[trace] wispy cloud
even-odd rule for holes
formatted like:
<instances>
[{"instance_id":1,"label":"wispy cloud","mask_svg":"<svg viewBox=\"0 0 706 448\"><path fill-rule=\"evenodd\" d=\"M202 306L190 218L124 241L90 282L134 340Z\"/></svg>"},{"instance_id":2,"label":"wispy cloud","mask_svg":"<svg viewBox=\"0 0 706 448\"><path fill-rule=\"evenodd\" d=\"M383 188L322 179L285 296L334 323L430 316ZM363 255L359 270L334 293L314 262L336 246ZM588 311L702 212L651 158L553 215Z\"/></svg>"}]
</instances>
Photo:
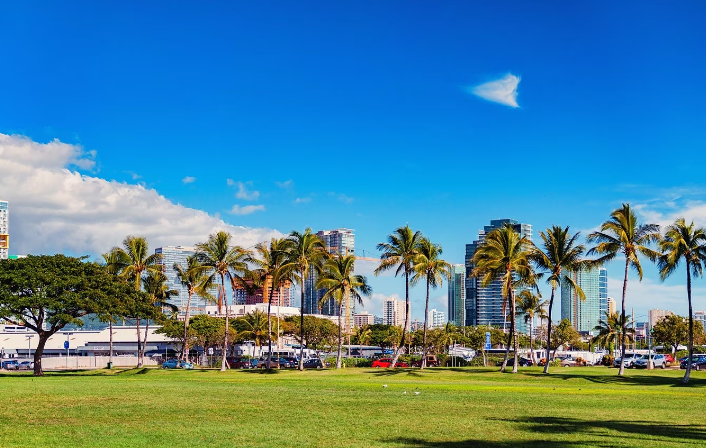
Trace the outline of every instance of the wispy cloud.
<instances>
[{"instance_id":1,"label":"wispy cloud","mask_svg":"<svg viewBox=\"0 0 706 448\"><path fill-rule=\"evenodd\" d=\"M312 199L311 197L298 197L292 202L296 204L305 203L309 203L313 200Z\"/></svg>"},{"instance_id":2,"label":"wispy cloud","mask_svg":"<svg viewBox=\"0 0 706 448\"><path fill-rule=\"evenodd\" d=\"M235 196L239 199L246 200L256 200L260 197L260 192L255 190L249 190L249 187L252 187L253 183L250 181L247 182L235 181L231 179L227 179L227 186L237 186L238 190Z\"/></svg>"},{"instance_id":3,"label":"wispy cloud","mask_svg":"<svg viewBox=\"0 0 706 448\"><path fill-rule=\"evenodd\" d=\"M294 183L292 179L281 182L275 182L276 185L280 188L285 190L290 191L294 188Z\"/></svg>"},{"instance_id":4,"label":"wispy cloud","mask_svg":"<svg viewBox=\"0 0 706 448\"><path fill-rule=\"evenodd\" d=\"M265 211L265 205L252 205L242 206L235 204L230 211L231 214L238 215L246 215L251 214L257 211Z\"/></svg>"},{"instance_id":5,"label":"wispy cloud","mask_svg":"<svg viewBox=\"0 0 706 448\"><path fill-rule=\"evenodd\" d=\"M521 78L509 73L498 80L492 81L476 86L466 88L467 92L489 101L509 106L514 108L518 108L517 97L518 93L517 91Z\"/></svg>"},{"instance_id":6,"label":"wispy cloud","mask_svg":"<svg viewBox=\"0 0 706 448\"><path fill-rule=\"evenodd\" d=\"M141 178L142 178L142 176L134 172L130 171L124 171L124 173L129 174L133 180L137 180Z\"/></svg>"},{"instance_id":7,"label":"wispy cloud","mask_svg":"<svg viewBox=\"0 0 706 448\"><path fill-rule=\"evenodd\" d=\"M353 202L355 198L345 195L347 194L333 192L329 192L329 196L335 197L338 200L344 203L349 204Z\"/></svg>"},{"instance_id":8,"label":"wispy cloud","mask_svg":"<svg viewBox=\"0 0 706 448\"><path fill-rule=\"evenodd\" d=\"M186 176L186 177L182 179L182 181L184 184L188 184L192 183L196 181L196 177L188 176Z\"/></svg>"}]
</instances>

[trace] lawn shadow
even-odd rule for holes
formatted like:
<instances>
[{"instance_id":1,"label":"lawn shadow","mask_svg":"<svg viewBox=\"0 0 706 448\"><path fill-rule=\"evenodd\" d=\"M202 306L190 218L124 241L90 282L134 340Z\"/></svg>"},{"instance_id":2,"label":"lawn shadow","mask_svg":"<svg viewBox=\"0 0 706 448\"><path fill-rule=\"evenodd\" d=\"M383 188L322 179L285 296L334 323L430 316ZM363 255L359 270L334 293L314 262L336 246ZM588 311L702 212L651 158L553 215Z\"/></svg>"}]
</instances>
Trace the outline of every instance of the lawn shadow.
<instances>
[{"instance_id":1,"label":"lawn shadow","mask_svg":"<svg viewBox=\"0 0 706 448\"><path fill-rule=\"evenodd\" d=\"M249 374L272 375L279 374L281 370L277 369L242 369L241 372L245 374ZM238 370L234 369L232 369L236 371Z\"/></svg>"},{"instance_id":2,"label":"lawn shadow","mask_svg":"<svg viewBox=\"0 0 706 448\"><path fill-rule=\"evenodd\" d=\"M663 421L594 420L588 420L565 417L543 417L524 417L503 419L499 418L493 418L488 420L506 422L518 424L523 430L543 434L581 434L605 437L604 430L615 431L623 436L642 435L647 440L654 442L672 442L679 440L693 441L700 446L706 438L706 426L701 425L697 426L685 424L667 424Z\"/></svg>"},{"instance_id":3,"label":"lawn shadow","mask_svg":"<svg viewBox=\"0 0 706 448\"><path fill-rule=\"evenodd\" d=\"M491 441L479 439L470 439L458 441L444 441L426 440L419 438L403 437L380 440L387 444L393 444L419 448L464 448L469 447L482 448L561 448L575 446L586 446L586 443L582 441L572 442L565 441L547 440L518 441L514 440L502 441ZM593 443L591 446L602 448L617 448L621 446L619 443L613 443L609 441L605 441L600 443Z\"/></svg>"},{"instance_id":4,"label":"lawn shadow","mask_svg":"<svg viewBox=\"0 0 706 448\"><path fill-rule=\"evenodd\" d=\"M602 384L615 384L639 386L659 386L682 387L706 387L706 379L691 377L689 383L685 385L681 383L681 378L669 377L658 375L619 376L616 374L605 374L599 375L576 372L575 371L569 372L560 371L547 374L539 372L525 372L524 375L541 378L553 378L565 380L578 379L582 379L590 382Z\"/></svg>"},{"instance_id":5,"label":"lawn shadow","mask_svg":"<svg viewBox=\"0 0 706 448\"><path fill-rule=\"evenodd\" d=\"M439 371L430 370L426 369L422 371L418 369L411 368L407 369L403 368L388 368L384 369L376 369L376 370L367 372L375 376L380 377L387 377L405 374L412 377L423 377L427 373L439 374Z\"/></svg>"}]
</instances>

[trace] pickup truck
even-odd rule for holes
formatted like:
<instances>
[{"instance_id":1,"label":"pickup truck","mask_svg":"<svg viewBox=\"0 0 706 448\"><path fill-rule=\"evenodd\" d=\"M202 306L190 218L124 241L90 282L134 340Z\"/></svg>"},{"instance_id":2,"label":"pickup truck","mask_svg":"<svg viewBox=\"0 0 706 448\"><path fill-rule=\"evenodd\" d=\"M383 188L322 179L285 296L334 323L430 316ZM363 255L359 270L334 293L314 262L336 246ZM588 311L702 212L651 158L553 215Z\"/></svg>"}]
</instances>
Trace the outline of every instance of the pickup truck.
<instances>
[{"instance_id":1,"label":"pickup truck","mask_svg":"<svg viewBox=\"0 0 706 448\"><path fill-rule=\"evenodd\" d=\"M438 367L439 363L437 357L434 355L427 355L426 359L426 367ZM418 360L413 360L411 363L412 367L421 367L422 360L420 359Z\"/></svg>"}]
</instances>

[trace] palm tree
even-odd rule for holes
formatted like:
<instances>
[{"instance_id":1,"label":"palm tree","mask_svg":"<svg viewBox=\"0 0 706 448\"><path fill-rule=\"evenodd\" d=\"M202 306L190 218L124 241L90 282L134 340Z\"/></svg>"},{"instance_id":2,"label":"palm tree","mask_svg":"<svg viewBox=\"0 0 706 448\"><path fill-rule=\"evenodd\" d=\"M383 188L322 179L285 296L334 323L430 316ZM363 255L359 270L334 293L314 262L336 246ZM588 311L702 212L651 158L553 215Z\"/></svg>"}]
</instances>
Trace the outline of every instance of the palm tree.
<instances>
[{"instance_id":1,"label":"palm tree","mask_svg":"<svg viewBox=\"0 0 706 448\"><path fill-rule=\"evenodd\" d=\"M258 267L256 271L260 279L263 289L265 299L268 305L267 311L268 325L268 331L270 335L268 342L268 350L267 369L270 369L272 354L272 345L271 308L273 295L275 286L280 284L287 280L288 274L286 267L287 254L292 245L290 240L282 238L272 238L269 243L262 242L257 244L254 249L259 258L254 258L250 261ZM266 293L269 288L269 295Z\"/></svg>"},{"instance_id":2,"label":"palm tree","mask_svg":"<svg viewBox=\"0 0 706 448\"><path fill-rule=\"evenodd\" d=\"M396 267L395 276L403 274L405 279L405 321L402 332L400 343L396 348L392 366L396 363L404 346L406 329L409 323L410 308L409 293L410 277L413 273L413 259L417 255L419 242L424 235L419 231L414 232L407 224L403 227L400 227L387 237L387 242L377 244L377 250L382 251L381 260L380 264L374 272L376 276L384 272Z\"/></svg>"},{"instance_id":3,"label":"palm tree","mask_svg":"<svg viewBox=\"0 0 706 448\"><path fill-rule=\"evenodd\" d=\"M173 268L182 285L187 289L188 297L185 313L184 330L184 342L183 359L188 363L189 355L188 331L190 316L190 306L193 294L198 294L203 297L210 300L215 300L207 290L203 289L203 285L208 282L208 275L200 268L201 266L196 255L193 255L186 258L187 264L186 270L178 263L174 263Z\"/></svg>"},{"instance_id":4,"label":"palm tree","mask_svg":"<svg viewBox=\"0 0 706 448\"><path fill-rule=\"evenodd\" d=\"M292 246L288 252L285 265L285 269L293 273L294 280L300 285L301 296L300 311L300 345L299 370L303 372L303 354L304 346L303 342L304 320L304 307L306 283L313 270L319 272L322 263L328 256L325 244L317 235L312 233L309 227L302 233L293 230L287 238L292 242Z\"/></svg>"},{"instance_id":5,"label":"palm tree","mask_svg":"<svg viewBox=\"0 0 706 448\"><path fill-rule=\"evenodd\" d=\"M496 280L500 280L502 285L502 293L505 298L503 302L503 315L509 307L511 320L511 330L508 341L514 341L514 356L513 373L517 373L518 361L518 340L516 332L515 312L516 308L514 289L518 287L536 286L536 277L530 261L533 247L531 241L525 237L521 237L510 224L505 224L502 228L496 229L487 234L486 238L476 251L471 262L474 263L473 276L481 279L481 287L487 287ZM505 371L511 345L508 343L501 371Z\"/></svg>"},{"instance_id":6,"label":"palm tree","mask_svg":"<svg viewBox=\"0 0 706 448\"><path fill-rule=\"evenodd\" d=\"M693 318L691 289L691 276L702 276L703 268L706 263L706 231L702 228L696 228L692 220L688 226L683 218L678 218L674 223L668 226L662 239L658 245L663 254L659 259L660 276L662 281L675 272L683 258L686 266L687 293L689 312L689 360L693 355ZM682 381L685 385L689 382L691 370L691 362L687 362L685 375Z\"/></svg>"},{"instance_id":7,"label":"palm tree","mask_svg":"<svg viewBox=\"0 0 706 448\"><path fill-rule=\"evenodd\" d=\"M102 254L103 260L109 273L114 274L116 277L120 274L119 257L116 251L111 251L106 253ZM107 317L109 324L109 362L112 367L113 360L113 352L114 354L113 345L113 325L115 317L116 317L114 313L110 313ZM138 336L139 338L139 331Z\"/></svg>"},{"instance_id":8,"label":"palm tree","mask_svg":"<svg viewBox=\"0 0 706 448\"><path fill-rule=\"evenodd\" d=\"M629 270L631 266L637 273L641 282L643 274L642 267L638 255L642 255L655 262L660 254L646 246L660 241L659 226L655 224L639 224L638 219L628 203L613 211L610 218L601 225L600 231L591 233L588 238L588 242L598 243L587 253L591 255L596 254L600 256L594 263L604 263L614 260L620 252L625 256L625 262L624 279L622 293L622 320L625 324L626 304L626 295ZM624 328L621 335L621 357L625 358L626 342L626 332ZM620 363L619 376L624 375L624 364Z\"/></svg>"},{"instance_id":9,"label":"palm tree","mask_svg":"<svg viewBox=\"0 0 706 448\"><path fill-rule=\"evenodd\" d=\"M344 303L348 303L350 296L359 303L363 304L361 295L370 295L372 291L371 287L368 285L366 277L359 275L353 273L355 260L355 255L338 255L327 260L323 267L323 271L316 285L317 289L327 289L321 300L322 303L331 298L335 300L339 308L339 323L338 350L336 368L341 368L342 350L342 344L343 340L342 333L342 319Z\"/></svg>"},{"instance_id":10,"label":"palm tree","mask_svg":"<svg viewBox=\"0 0 706 448\"><path fill-rule=\"evenodd\" d=\"M626 332L626 339L631 343L634 339L634 329L629 327L629 322L622 317L618 312L612 313L605 312L605 316L594 329L598 334L592 338L591 342L600 344L601 346L606 347L613 343L617 344L621 337L624 328Z\"/></svg>"},{"instance_id":11,"label":"palm tree","mask_svg":"<svg viewBox=\"0 0 706 448\"><path fill-rule=\"evenodd\" d=\"M441 246L433 243L427 238L424 237L420 239L418 246L418 252L413 259L413 263L414 275L412 279L413 286L422 280L426 280L426 295L423 340L423 355L421 363L421 370L426 366L427 348L427 339L428 319L430 292L430 287L436 288L442 285L444 277L449 278L451 270L451 265L440 257L442 250Z\"/></svg>"},{"instance_id":12,"label":"palm tree","mask_svg":"<svg viewBox=\"0 0 706 448\"><path fill-rule=\"evenodd\" d=\"M127 236L122 243L123 247L114 247L110 252L110 260L109 269L124 278L133 281L137 292L141 289L142 281L142 277L145 272L161 272L161 254L149 254L149 246L145 237L139 236ZM140 318L136 317L136 328L138 343L138 361L137 368L142 367L143 363L142 358L140 355L143 351L141 344L141 339Z\"/></svg>"},{"instance_id":13,"label":"palm tree","mask_svg":"<svg viewBox=\"0 0 706 448\"><path fill-rule=\"evenodd\" d=\"M167 283L168 279L162 272L149 271L143 280L144 291L149 295L150 301L152 306L162 309L167 308L173 312L178 312L178 307L168 301L173 297L179 295L179 291L170 289ZM142 346L142 351L139 356L144 359L148 334L150 319L148 318L145 325L144 342Z\"/></svg>"},{"instance_id":14,"label":"palm tree","mask_svg":"<svg viewBox=\"0 0 706 448\"><path fill-rule=\"evenodd\" d=\"M571 235L568 227L554 226L540 232L543 248L534 247L531 257L538 271L547 275L547 283L552 287L547 316L547 361L544 367L544 373L548 373L549 363L549 351L552 327L551 317L555 292L562 282L568 285L581 300L585 300L585 295L582 289L568 273L577 272L591 267L590 262L583 260L586 247L577 243L580 237L580 232Z\"/></svg>"},{"instance_id":15,"label":"palm tree","mask_svg":"<svg viewBox=\"0 0 706 448\"><path fill-rule=\"evenodd\" d=\"M362 356L362 346L369 344L372 337L372 330L366 325L358 328L356 331L354 338L358 342L359 346L359 356L363 357Z\"/></svg>"},{"instance_id":16,"label":"palm tree","mask_svg":"<svg viewBox=\"0 0 706 448\"><path fill-rule=\"evenodd\" d=\"M206 242L197 244L197 251L196 255L200 265L196 270L204 273L207 277L202 284L203 289L207 290L218 284L218 308L220 316L222 305L225 300L225 328L221 371L225 371L227 367L226 359L227 355L229 327L229 309L227 297L225 291L225 282L226 278L230 281L236 279L245 283L244 278L248 273L247 263L251 257L251 253L240 246L231 246L232 234L222 231L211 234Z\"/></svg>"},{"instance_id":17,"label":"palm tree","mask_svg":"<svg viewBox=\"0 0 706 448\"><path fill-rule=\"evenodd\" d=\"M540 296L533 293L529 290L524 290L519 293L518 297L517 312L522 314L526 323L529 323L530 349L532 362L535 362L535 359L533 347L533 328L534 318L537 317L541 320L549 317L546 311L547 301L542 301Z\"/></svg>"},{"instance_id":18,"label":"palm tree","mask_svg":"<svg viewBox=\"0 0 706 448\"><path fill-rule=\"evenodd\" d=\"M244 330L240 332L240 336L246 339L254 341L255 347L261 347L265 340L271 337L271 331L268 337L268 324L267 319L264 313L258 310L256 310L251 313L246 314L242 320ZM255 352L253 350L253 356L255 356Z\"/></svg>"}]
</instances>

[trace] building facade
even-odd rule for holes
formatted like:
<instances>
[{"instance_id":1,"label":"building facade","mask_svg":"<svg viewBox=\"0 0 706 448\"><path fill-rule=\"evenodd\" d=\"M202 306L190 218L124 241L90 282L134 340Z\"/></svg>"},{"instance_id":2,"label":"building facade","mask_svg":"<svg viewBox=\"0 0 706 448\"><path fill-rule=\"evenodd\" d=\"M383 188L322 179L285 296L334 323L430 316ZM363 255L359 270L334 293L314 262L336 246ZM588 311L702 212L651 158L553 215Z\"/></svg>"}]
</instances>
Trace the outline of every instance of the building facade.
<instances>
[{"instance_id":1,"label":"building facade","mask_svg":"<svg viewBox=\"0 0 706 448\"><path fill-rule=\"evenodd\" d=\"M169 302L178 307L180 315L185 315L188 298L188 288L182 285L180 280L174 267L175 262L185 271L188 267L187 257L195 255L196 251L195 247L173 246L158 247L155 251L156 254L161 254L162 258L163 272L167 278L169 289L173 289L179 292L178 296L171 298ZM210 301L194 293L191 298L190 309L190 315L201 314L205 312L205 307ZM217 298L217 291L213 290L212 295Z\"/></svg>"},{"instance_id":2,"label":"building facade","mask_svg":"<svg viewBox=\"0 0 706 448\"><path fill-rule=\"evenodd\" d=\"M616 306L616 302L614 298L608 296L607 301L607 310L608 314L612 314L611 315L615 313L617 309Z\"/></svg>"},{"instance_id":3,"label":"building facade","mask_svg":"<svg viewBox=\"0 0 706 448\"><path fill-rule=\"evenodd\" d=\"M336 316L339 314L339 310L332 298L321 304L320 302L325 293L325 290L317 290L315 286L318 279L313 267L306 281L306 287L304 301L304 310L305 314L318 314L320 309L320 314ZM333 255L339 254L344 255L355 255L355 236L353 230L344 228L319 231L315 234L322 239L329 253ZM353 316L355 313L354 302L351 298L349 302L344 308L348 310L352 324Z\"/></svg>"},{"instance_id":4,"label":"building facade","mask_svg":"<svg viewBox=\"0 0 706 448\"><path fill-rule=\"evenodd\" d=\"M658 321L667 316L674 315L672 311L667 310L655 309L650 309L648 312L648 319L650 327L651 328L655 326Z\"/></svg>"},{"instance_id":5,"label":"building facade","mask_svg":"<svg viewBox=\"0 0 706 448\"><path fill-rule=\"evenodd\" d=\"M375 324L374 316L367 312L362 312L354 314L354 325L357 329L363 327L367 325L371 325Z\"/></svg>"},{"instance_id":6,"label":"building facade","mask_svg":"<svg viewBox=\"0 0 706 448\"><path fill-rule=\"evenodd\" d=\"M480 245L484 242L487 234L508 224L522 237L532 240L532 226L510 219L491 220L490 224L478 232L478 239L471 243L466 245L465 260L466 275L465 320L465 326L489 325L508 330L510 324L507 318L507 309L503 312L505 298L502 294L502 284L501 280L496 280L486 287L480 286L480 280L471 276L474 267L472 258ZM516 319L518 332L527 333L527 327L522 316L517 315Z\"/></svg>"},{"instance_id":7,"label":"building facade","mask_svg":"<svg viewBox=\"0 0 706 448\"><path fill-rule=\"evenodd\" d=\"M608 307L607 286L607 271L605 267L566 273L581 289L585 295L585 300L581 300L572 285L563 278L561 282L561 319L569 319L574 328L580 332L592 332L599 323Z\"/></svg>"},{"instance_id":8,"label":"building facade","mask_svg":"<svg viewBox=\"0 0 706 448\"><path fill-rule=\"evenodd\" d=\"M437 309L431 309L428 314L428 328L440 328L444 327L446 323L445 314L443 311L435 310Z\"/></svg>"},{"instance_id":9,"label":"building facade","mask_svg":"<svg viewBox=\"0 0 706 448\"><path fill-rule=\"evenodd\" d=\"M0 199L0 259L8 259L9 255L9 202Z\"/></svg>"},{"instance_id":10,"label":"building facade","mask_svg":"<svg viewBox=\"0 0 706 448\"><path fill-rule=\"evenodd\" d=\"M693 318L695 322L700 322L704 328L705 330L706 328L706 312L704 311L695 311L693 314Z\"/></svg>"},{"instance_id":11,"label":"building facade","mask_svg":"<svg viewBox=\"0 0 706 448\"><path fill-rule=\"evenodd\" d=\"M387 297L384 302L383 311L383 323L386 325L391 325L403 327L405 320L405 301L396 299L391 297ZM407 329L411 329L411 322L408 322Z\"/></svg>"},{"instance_id":12,"label":"building facade","mask_svg":"<svg viewBox=\"0 0 706 448\"><path fill-rule=\"evenodd\" d=\"M462 264L454 264L451 268L451 273L448 285L448 321L458 326L464 326L466 321L465 316L466 305L465 301L466 293L465 281L466 277L466 267Z\"/></svg>"}]
</instances>

